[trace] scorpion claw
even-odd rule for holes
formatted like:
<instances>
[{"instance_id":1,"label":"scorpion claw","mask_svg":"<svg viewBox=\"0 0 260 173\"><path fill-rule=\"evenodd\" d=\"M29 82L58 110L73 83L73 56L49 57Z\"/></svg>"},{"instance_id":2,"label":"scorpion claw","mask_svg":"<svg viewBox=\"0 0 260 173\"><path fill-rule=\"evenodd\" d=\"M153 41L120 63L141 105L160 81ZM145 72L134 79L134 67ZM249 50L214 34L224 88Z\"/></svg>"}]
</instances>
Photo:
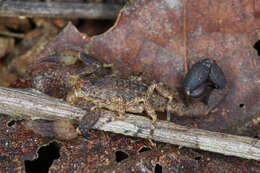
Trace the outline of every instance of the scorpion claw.
<instances>
[{"instance_id":1,"label":"scorpion claw","mask_svg":"<svg viewBox=\"0 0 260 173\"><path fill-rule=\"evenodd\" d=\"M225 88L226 84L226 80L223 72L219 66L215 63L215 60L214 63L213 62L210 70L210 74L209 75L210 79L213 83L217 89L221 89Z\"/></svg>"},{"instance_id":2,"label":"scorpion claw","mask_svg":"<svg viewBox=\"0 0 260 173\"><path fill-rule=\"evenodd\" d=\"M193 91L200 87L201 85L207 81L210 71L210 69L205 61L205 59L194 64L187 74L186 75L184 81L184 87L185 91L188 96L192 96L193 95Z\"/></svg>"},{"instance_id":3,"label":"scorpion claw","mask_svg":"<svg viewBox=\"0 0 260 173\"><path fill-rule=\"evenodd\" d=\"M220 89L221 89L225 88L226 84L226 80L223 72L219 66L218 66L214 60L208 59L204 59L194 64L190 70L187 74L184 79L184 86L185 94L191 97L198 97L202 95L206 89L207 86L206 83L209 79L214 84L215 88Z\"/></svg>"}]
</instances>

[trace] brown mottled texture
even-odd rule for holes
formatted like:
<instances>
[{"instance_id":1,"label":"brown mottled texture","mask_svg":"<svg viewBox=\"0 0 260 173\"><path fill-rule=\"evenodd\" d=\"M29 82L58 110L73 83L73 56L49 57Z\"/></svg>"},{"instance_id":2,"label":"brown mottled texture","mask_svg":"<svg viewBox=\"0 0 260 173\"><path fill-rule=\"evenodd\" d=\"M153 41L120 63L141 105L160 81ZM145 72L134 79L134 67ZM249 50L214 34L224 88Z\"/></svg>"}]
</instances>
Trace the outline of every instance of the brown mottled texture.
<instances>
[{"instance_id":1,"label":"brown mottled texture","mask_svg":"<svg viewBox=\"0 0 260 173\"><path fill-rule=\"evenodd\" d=\"M54 54L47 57L40 62L33 65L30 69L25 75L24 77L16 81L12 86L18 88L33 88L49 95L60 98L65 98L66 95L69 89L66 85L67 81L68 81L67 76L72 74L81 75L98 76L103 75L108 73L109 75L110 69L102 68L101 64L97 60L78 51L73 51L69 49ZM79 59L83 59L80 62Z\"/></svg>"},{"instance_id":2,"label":"brown mottled texture","mask_svg":"<svg viewBox=\"0 0 260 173\"><path fill-rule=\"evenodd\" d=\"M194 173L203 170L210 173L221 172L243 172L256 173L260 171L260 167L259 162L255 161L242 159L204 152L199 152L189 149L178 149L178 147L160 144L157 144L157 149L151 147L149 142L139 139L127 137L120 135L91 130L88 135L88 138L79 137L72 141L67 141L59 142L61 145L60 154L60 158L54 161L49 171L50 172L102 172L109 172L113 171L118 172L139 172L143 170L145 172L154 171L156 164L161 165L163 172L179 172L183 173L188 172ZM24 160L32 160L37 158L37 151L41 146L46 145L52 141L50 138L42 138L25 129L18 123L9 128L6 125L10 117L1 115L0 120L1 125L0 132L1 139L0 142L1 157L0 172L22 172L25 170L24 165ZM128 158L119 162L116 161L116 151L121 151L128 154ZM151 151L138 152L142 147L150 147Z\"/></svg>"},{"instance_id":3,"label":"brown mottled texture","mask_svg":"<svg viewBox=\"0 0 260 173\"><path fill-rule=\"evenodd\" d=\"M127 74L130 72L144 72L150 74L152 78L160 81L174 89L180 91L185 73L184 64L191 65L200 60L207 58L214 59L223 71L226 77L230 92L216 112L205 118L201 119L184 119L174 118L174 121L183 124L212 130L221 131L231 126L235 126L239 121L243 121L248 115L257 111L260 103L259 96L260 92L259 83L259 68L260 60L253 46L259 37L258 32L259 21L256 17L254 11L254 0L248 0L212 1L210 0L188 1L155 0L147 1L137 0L133 3L131 3L122 10L116 23L110 30L103 34L89 38L85 35L78 32L70 23L55 41L38 58L43 58L56 51L67 49L69 47L73 49L82 50L86 53L96 57L103 62L114 63L121 71ZM184 61L185 50L187 50L187 62Z\"/></svg>"},{"instance_id":4,"label":"brown mottled texture","mask_svg":"<svg viewBox=\"0 0 260 173\"><path fill-rule=\"evenodd\" d=\"M8 57L8 61L6 65L2 68L0 70L0 85L7 86L8 86L14 82L20 77L24 75L26 71L29 67L35 60L39 53L45 49L45 47L50 40L56 35L57 30L51 30L53 31L48 30L45 28L46 30L38 28L29 32L28 32L18 46L15 47L17 48L13 50Z\"/></svg>"},{"instance_id":5,"label":"brown mottled texture","mask_svg":"<svg viewBox=\"0 0 260 173\"><path fill-rule=\"evenodd\" d=\"M260 160L260 140L254 138L238 136L209 131L181 126L171 122L165 121L154 121L157 119L150 120L149 118L126 113L122 119L118 119L118 114L108 110L101 109L93 115L93 116L97 115L99 117L97 121L91 116L93 112L69 105L59 100L34 91L24 91L20 89L13 89L2 87L0 87L0 102L0 112L6 114L10 115L14 118L31 119L38 119L51 121L55 121L51 127L48 123L44 126L44 120L43 124L35 122L34 125L27 124L27 126L38 134L51 137L49 134L54 133L52 136L60 139L60 137L66 130L67 127L70 134L74 128L71 125L72 121L76 124L80 123L84 115L88 115L86 121L84 116L83 125L86 124L86 129L90 127L94 129L138 137L144 138L167 143L209 151L250 159ZM63 123L54 123L62 119L63 120L70 120L71 123L67 123L70 127ZM67 135L72 136L67 133L64 137L65 140ZM145 109L151 112L152 108L150 109ZM236 150L239 148L239 152Z\"/></svg>"},{"instance_id":6,"label":"brown mottled texture","mask_svg":"<svg viewBox=\"0 0 260 173\"><path fill-rule=\"evenodd\" d=\"M223 91L221 96L221 92L222 90L218 92L219 97L211 97L209 105L199 102L190 103L187 107L179 97L178 93L171 90L165 86L161 84L154 83L150 85L145 84L141 77L131 76L127 78L112 77L98 78L87 78L83 79L76 76L71 76L67 78L68 85L71 89L66 98L66 101L74 105L82 101L81 105L88 105L93 104L91 109L95 107L96 108L105 108L109 110L117 112L121 118L123 117L126 112L137 113L141 114L141 113L145 112L155 121L157 118L155 111L168 112L168 111L177 116L188 116L193 117L205 116L217 106L225 97L227 93ZM217 93L214 90L213 93Z\"/></svg>"},{"instance_id":7,"label":"brown mottled texture","mask_svg":"<svg viewBox=\"0 0 260 173\"><path fill-rule=\"evenodd\" d=\"M24 161L27 160L32 160L36 158L37 158L37 149L42 145L47 144L50 140L42 138L40 138L35 135L34 135L29 131L25 130L18 124L14 124L13 126L9 127L7 125L8 121L10 121L10 117L4 115L0 115L0 122L1 126L0 131L0 151L1 151L0 155L1 161L0 168L0 172L21 172L25 170L24 167Z\"/></svg>"},{"instance_id":8,"label":"brown mottled texture","mask_svg":"<svg viewBox=\"0 0 260 173\"><path fill-rule=\"evenodd\" d=\"M60 152L61 156L58 160L54 161L53 165L50 171L53 172L57 167L59 171L66 172L83 172L87 170L92 172L103 165L105 165L115 161L115 151L120 150L130 154L134 154L143 146L149 146L150 144L144 140L126 137L120 135L94 131L90 131L88 140L81 137L79 137L72 141L58 141L62 146ZM34 134L30 130L22 128L25 126L17 122L10 127L6 126L11 117L0 115L0 125L1 123L0 134L1 139L0 142L0 155L1 161L0 168L0 172L22 172L25 170L24 163L25 160L32 160L37 158L37 150L42 146L46 145L52 141L50 138L44 138ZM76 164L76 168L72 166Z\"/></svg>"},{"instance_id":9,"label":"brown mottled texture","mask_svg":"<svg viewBox=\"0 0 260 173\"><path fill-rule=\"evenodd\" d=\"M68 73L71 71L67 69L69 68L65 68L54 63L40 63L36 65L35 65L31 68L29 72L26 73L24 78L21 79L16 81L16 83L11 87L22 88L33 88L37 90L47 94L54 97L60 98L64 98L67 92L65 81L66 77L66 73Z\"/></svg>"},{"instance_id":10,"label":"brown mottled texture","mask_svg":"<svg viewBox=\"0 0 260 173\"><path fill-rule=\"evenodd\" d=\"M180 149L172 146L167 145L165 146L159 146L156 152L153 150L142 153L138 155L133 155L128 159L118 164L111 168L110 165L106 166L96 172L105 172L107 173L113 171L117 173L125 171L126 172L155 172L156 166L161 166L162 172L169 173L196 173L205 172L209 173L222 172L247 172L256 173L260 170L260 166L258 162L254 162L247 160L242 162L238 159L234 157L221 157L219 154L213 155L210 153L199 152L184 148ZM254 165L254 168L246 168L245 164L246 165Z\"/></svg>"},{"instance_id":11,"label":"brown mottled texture","mask_svg":"<svg viewBox=\"0 0 260 173\"><path fill-rule=\"evenodd\" d=\"M12 52L14 48L15 40L12 38L10 38L0 37L0 59L7 55L8 53Z\"/></svg>"},{"instance_id":12,"label":"brown mottled texture","mask_svg":"<svg viewBox=\"0 0 260 173\"><path fill-rule=\"evenodd\" d=\"M160 147L165 145L159 143L154 149L146 142L137 138L132 138L119 135L91 130L84 134L85 138L79 137L71 141L57 142L63 145L60 151L61 156L58 160L54 161L51 171L56 172L61 170L65 172L91 172L95 171L106 172L111 172L111 170L115 170L119 172L123 172L131 170L134 172L142 170L150 171L155 169L155 163L161 164L163 170L171 171L177 168L189 172L195 171L202 169L209 169L213 172L220 169L234 172L248 170L247 172L259 172L259 164L258 162L239 159L230 157L220 156L216 159L216 155L201 152L201 155L192 155L193 151L183 153L175 147L171 146L169 150ZM0 124L2 124L0 131L1 140L0 141L0 148L1 152L0 157L4 157L0 166L1 172L20 172L24 169L23 164L24 160L31 160L36 158L35 154L37 147L47 144L52 141L48 138L43 138L33 134L22 126L18 120L5 126L11 117L0 115ZM209 136L212 140L205 138L205 131L201 130L189 129L177 125L176 133L168 134L166 140L170 136L174 136L178 133L180 136L176 138L182 141L196 131L201 131L202 135L194 136L189 143L194 147L202 146L204 142L209 143L220 142L220 140L213 141L217 138L222 138L222 142L226 142L232 136L212 132L208 132ZM259 154L258 149L259 140L240 137L234 137L243 140L247 151L254 155ZM132 122L135 118L140 117L138 121L138 127L149 127L149 120L143 121L140 116L133 115L129 120ZM116 157L117 150L124 152L130 157L127 160L119 162ZM144 146L150 146L153 152L136 153ZM13 165L9 158L15 157L14 162L19 166ZM238 141L229 144L231 145L236 144L237 147L240 146ZM103 121L108 115L108 111L103 115ZM198 143L192 140L194 137L200 141ZM131 125L130 128L136 130L135 126ZM230 147L224 145L224 150ZM202 160L197 165L196 160ZM166 129L161 126L158 130ZM159 137L161 133L154 133ZM167 123L172 125L169 128L173 127L172 123ZM162 158L166 159L164 163ZM143 128L143 132L147 131ZM247 152L245 156L249 156ZM177 162L181 165L176 165ZM219 149L223 147L216 147ZM124 126L127 127L125 122Z\"/></svg>"},{"instance_id":13,"label":"brown mottled texture","mask_svg":"<svg viewBox=\"0 0 260 173\"><path fill-rule=\"evenodd\" d=\"M38 57L38 61L33 65L35 75L32 79L37 84L37 72L42 78L38 82L43 82L42 91L46 92L51 95L56 96L56 91L61 91L58 97L63 98L67 91L62 88L65 84L63 81L66 70L70 72L71 68L61 67L57 68L57 64L49 64L53 69L48 72L48 63L39 65L40 61L61 51L70 49L82 51L93 56L106 63L113 63L123 72L127 75L131 72L144 72L167 85L174 90L181 91L182 84L185 73L184 64L191 65L205 58L214 59L224 72L230 91L226 98L216 111L207 117L197 118L173 117L173 121L187 126L208 129L214 131L224 131L228 133L248 135L259 137L259 130L252 130L252 116L255 120L260 115L255 113L259 108L260 101L259 96L259 66L260 60L253 46L259 38L259 20L254 6L256 1L250 0L222 0L218 1L206 0L191 1L173 0L137 0L132 4L130 4L123 9L115 25L104 34L89 38L87 35L79 33L73 25L69 24L47 47ZM62 170L66 172L98 172L115 170L119 172L154 171L156 163L160 164L164 172L200 172L204 170L208 172L259 172L259 166L258 162L202 152L198 154L192 150L182 150L181 154L177 148L173 147L161 150L153 150L149 153L135 154L143 145L150 145L141 140L92 130L83 136L88 138L79 137L73 141L63 143L60 159L54 162L49 172L58 172ZM32 159L36 157L36 150L40 145L48 143L45 138L40 138L25 129L21 130L18 125L17 130L2 126L0 130L1 139L0 148L2 161L0 167L5 172L23 169L23 159ZM115 160L115 153L118 149L129 154L129 159L118 164ZM47 75L54 73L59 74L59 81L54 83L56 75ZM1 124L6 124L5 116L0 116ZM255 125L253 129L259 126Z\"/></svg>"},{"instance_id":14,"label":"brown mottled texture","mask_svg":"<svg viewBox=\"0 0 260 173\"><path fill-rule=\"evenodd\" d=\"M43 137L47 137L54 138L60 140L71 140L77 137L78 135L75 128L72 123L68 120L62 120L48 121L44 120L38 121L26 120L21 122L25 129L26 128L34 132L34 133Z\"/></svg>"},{"instance_id":15,"label":"brown mottled texture","mask_svg":"<svg viewBox=\"0 0 260 173\"><path fill-rule=\"evenodd\" d=\"M83 116L79 125L78 128L80 132L80 135L81 133L84 137L87 133L88 135L88 132L97 122L100 117L101 113L102 113L101 109L97 109L95 110L90 112L89 110L87 113L87 114Z\"/></svg>"}]
</instances>

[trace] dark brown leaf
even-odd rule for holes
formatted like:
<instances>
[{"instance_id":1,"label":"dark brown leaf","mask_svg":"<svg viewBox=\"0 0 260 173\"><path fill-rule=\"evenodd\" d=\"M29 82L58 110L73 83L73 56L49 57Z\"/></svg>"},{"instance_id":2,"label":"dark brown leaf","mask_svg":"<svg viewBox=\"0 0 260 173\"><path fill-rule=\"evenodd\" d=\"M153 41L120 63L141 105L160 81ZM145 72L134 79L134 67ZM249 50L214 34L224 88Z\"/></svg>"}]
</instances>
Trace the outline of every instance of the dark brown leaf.
<instances>
[{"instance_id":1,"label":"dark brown leaf","mask_svg":"<svg viewBox=\"0 0 260 173\"><path fill-rule=\"evenodd\" d=\"M39 59L43 58L58 51L69 49L79 50L94 56L104 62L113 63L126 74L133 72L144 72L174 89L181 90L185 73L185 68L186 64L191 65L202 59L208 58L216 60L216 61L225 74L230 91L224 102L220 105L217 111L206 118L201 119L173 118L176 122L188 125L207 129L220 131L235 126L239 121L243 121L247 116L257 111L260 103L259 96L260 92L259 83L259 67L260 60L253 46L257 40L257 21L254 14L253 2L249 1L240 1L238 0L215 2L203 0L197 1L183 1L179 0L175 1L170 0L164 1L160 0L142 1L137 0L136 2L127 6L122 11L115 25L107 32L101 35L89 38L85 35L78 32L70 23L51 45L39 57Z\"/></svg>"}]
</instances>

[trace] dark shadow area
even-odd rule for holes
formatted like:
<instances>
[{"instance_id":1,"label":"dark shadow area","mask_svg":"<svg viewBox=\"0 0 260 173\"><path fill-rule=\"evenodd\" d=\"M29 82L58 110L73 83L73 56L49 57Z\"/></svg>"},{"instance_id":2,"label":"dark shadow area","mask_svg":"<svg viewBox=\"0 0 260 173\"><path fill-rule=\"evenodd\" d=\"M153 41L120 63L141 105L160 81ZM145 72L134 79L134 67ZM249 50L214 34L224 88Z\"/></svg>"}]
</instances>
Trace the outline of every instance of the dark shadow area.
<instances>
[{"instance_id":1,"label":"dark shadow area","mask_svg":"<svg viewBox=\"0 0 260 173\"><path fill-rule=\"evenodd\" d=\"M48 171L50 167L54 160L59 158L60 156L59 151L61 146L57 142L53 142L49 144L49 145L41 147L37 152L39 157L36 159L31 161L29 160L25 160L25 169L26 173L36 173L34 172L41 173L48 173Z\"/></svg>"},{"instance_id":2,"label":"dark shadow area","mask_svg":"<svg viewBox=\"0 0 260 173\"><path fill-rule=\"evenodd\" d=\"M201 160L201 156L199 156L197 157L193 158L196 160Z\"/></svg>"},{"instance_id":3,"label":"dark shadow area","mask_svg":"<svg viewBox=\"0 0 260 173\"><path fill-rule=\"evenodd\" d=\"M16 121L14 120L10 121L7 123L8 128L9 127L11 127L15 125Z\"/></svg>"},{"instance_id":4,"label":"dark shadow area","mask_svg":"<svg viewBox=\"0 0 260 173\"><path fill-rule=\"evenodd\" d=\"M92 36L97 35L104 33L110 29L115 23L115 20L94 20L88 19L90 20L85 19L80 19L76 25L80 32L86 33L88 36Z\"/></svg>"},{"instance_id":5,"label":"dark shadow area","mask_svg":"<svg viewBox=\"0 0 260 173\"><path fill-rule=\"evenodd\" d=\"M143 146L138 152L140 153L151 150L151 148L146 146Z\"/></svg>"},{"instance_id":6,"label":"dark shadow area","mask_svg":"<svg viewBox=\"0 0 260 173\"><path fill-rule=\"evenodd\" d=\"M156 164L155 169L155 173L162 173L162 166L160 164Z\"/></svg>"},{"instance_id":7,"label":"dark shadow area","mask_svg":"<svg viewBox=\"0 0 260 173\"><path fill-rule=\"evenodd\" d=\"M126 153L121 151L117 151L116 154L116 161L119 162L127 158L128 158L128 154L126 154Z\"/></svg>"},{"instance_id":8,"label":"dark shadow area","mask_svg":"<svg viewBox=\"0 0 260 173\"><path fill-rule=\"evenodd\" d=\"M254 50L255 48L259 57L260 55L260 40L258 40L253 46Z\"/></svg>"}]
</instances>

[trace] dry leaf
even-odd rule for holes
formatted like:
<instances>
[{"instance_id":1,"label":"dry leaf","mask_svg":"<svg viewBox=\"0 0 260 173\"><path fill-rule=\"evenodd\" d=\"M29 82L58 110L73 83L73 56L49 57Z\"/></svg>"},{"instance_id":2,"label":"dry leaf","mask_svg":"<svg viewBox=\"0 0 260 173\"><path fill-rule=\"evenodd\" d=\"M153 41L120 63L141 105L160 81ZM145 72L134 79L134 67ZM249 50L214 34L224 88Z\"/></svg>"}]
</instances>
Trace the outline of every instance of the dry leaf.
<instances>
[{"instance_id":1,"label":"dry leaf","mask_svg":"<svg viewBox=\"0 0 260 173\"><path fill-rule=\"evenodd\" d=\"M155 79L160 81L176 90L182 87L182 83L185 73L185 68L186 64L190 65L202 59L207 58L215 59L226 75L230 91L226 99L219 107L217 111L206 118L193 120L194 119L176 118L175 121L184 124L188 124L193 126L208 129L221 131L235 125L257 111L260 103L259 96L260 91L259 78L260 71L259 66L260 61L256 51L253 46L257 40L257 20L255 20L253 4L251 1L238 1L238 0L215 2L202 0L189 2L178 0L174 1L170 0L155 0L145 1L137 0L136 2L127 6L122 10L116 23L110 30L103 34L89 38L84 34L79 33L73 25L69 24L64 30L48 48L37 58L41 59L53 53L67 49L79 50L94 56L104 62L113 63L126 74L133 72L144 72L149 74Z\"/></svg>"}]
</instances>

